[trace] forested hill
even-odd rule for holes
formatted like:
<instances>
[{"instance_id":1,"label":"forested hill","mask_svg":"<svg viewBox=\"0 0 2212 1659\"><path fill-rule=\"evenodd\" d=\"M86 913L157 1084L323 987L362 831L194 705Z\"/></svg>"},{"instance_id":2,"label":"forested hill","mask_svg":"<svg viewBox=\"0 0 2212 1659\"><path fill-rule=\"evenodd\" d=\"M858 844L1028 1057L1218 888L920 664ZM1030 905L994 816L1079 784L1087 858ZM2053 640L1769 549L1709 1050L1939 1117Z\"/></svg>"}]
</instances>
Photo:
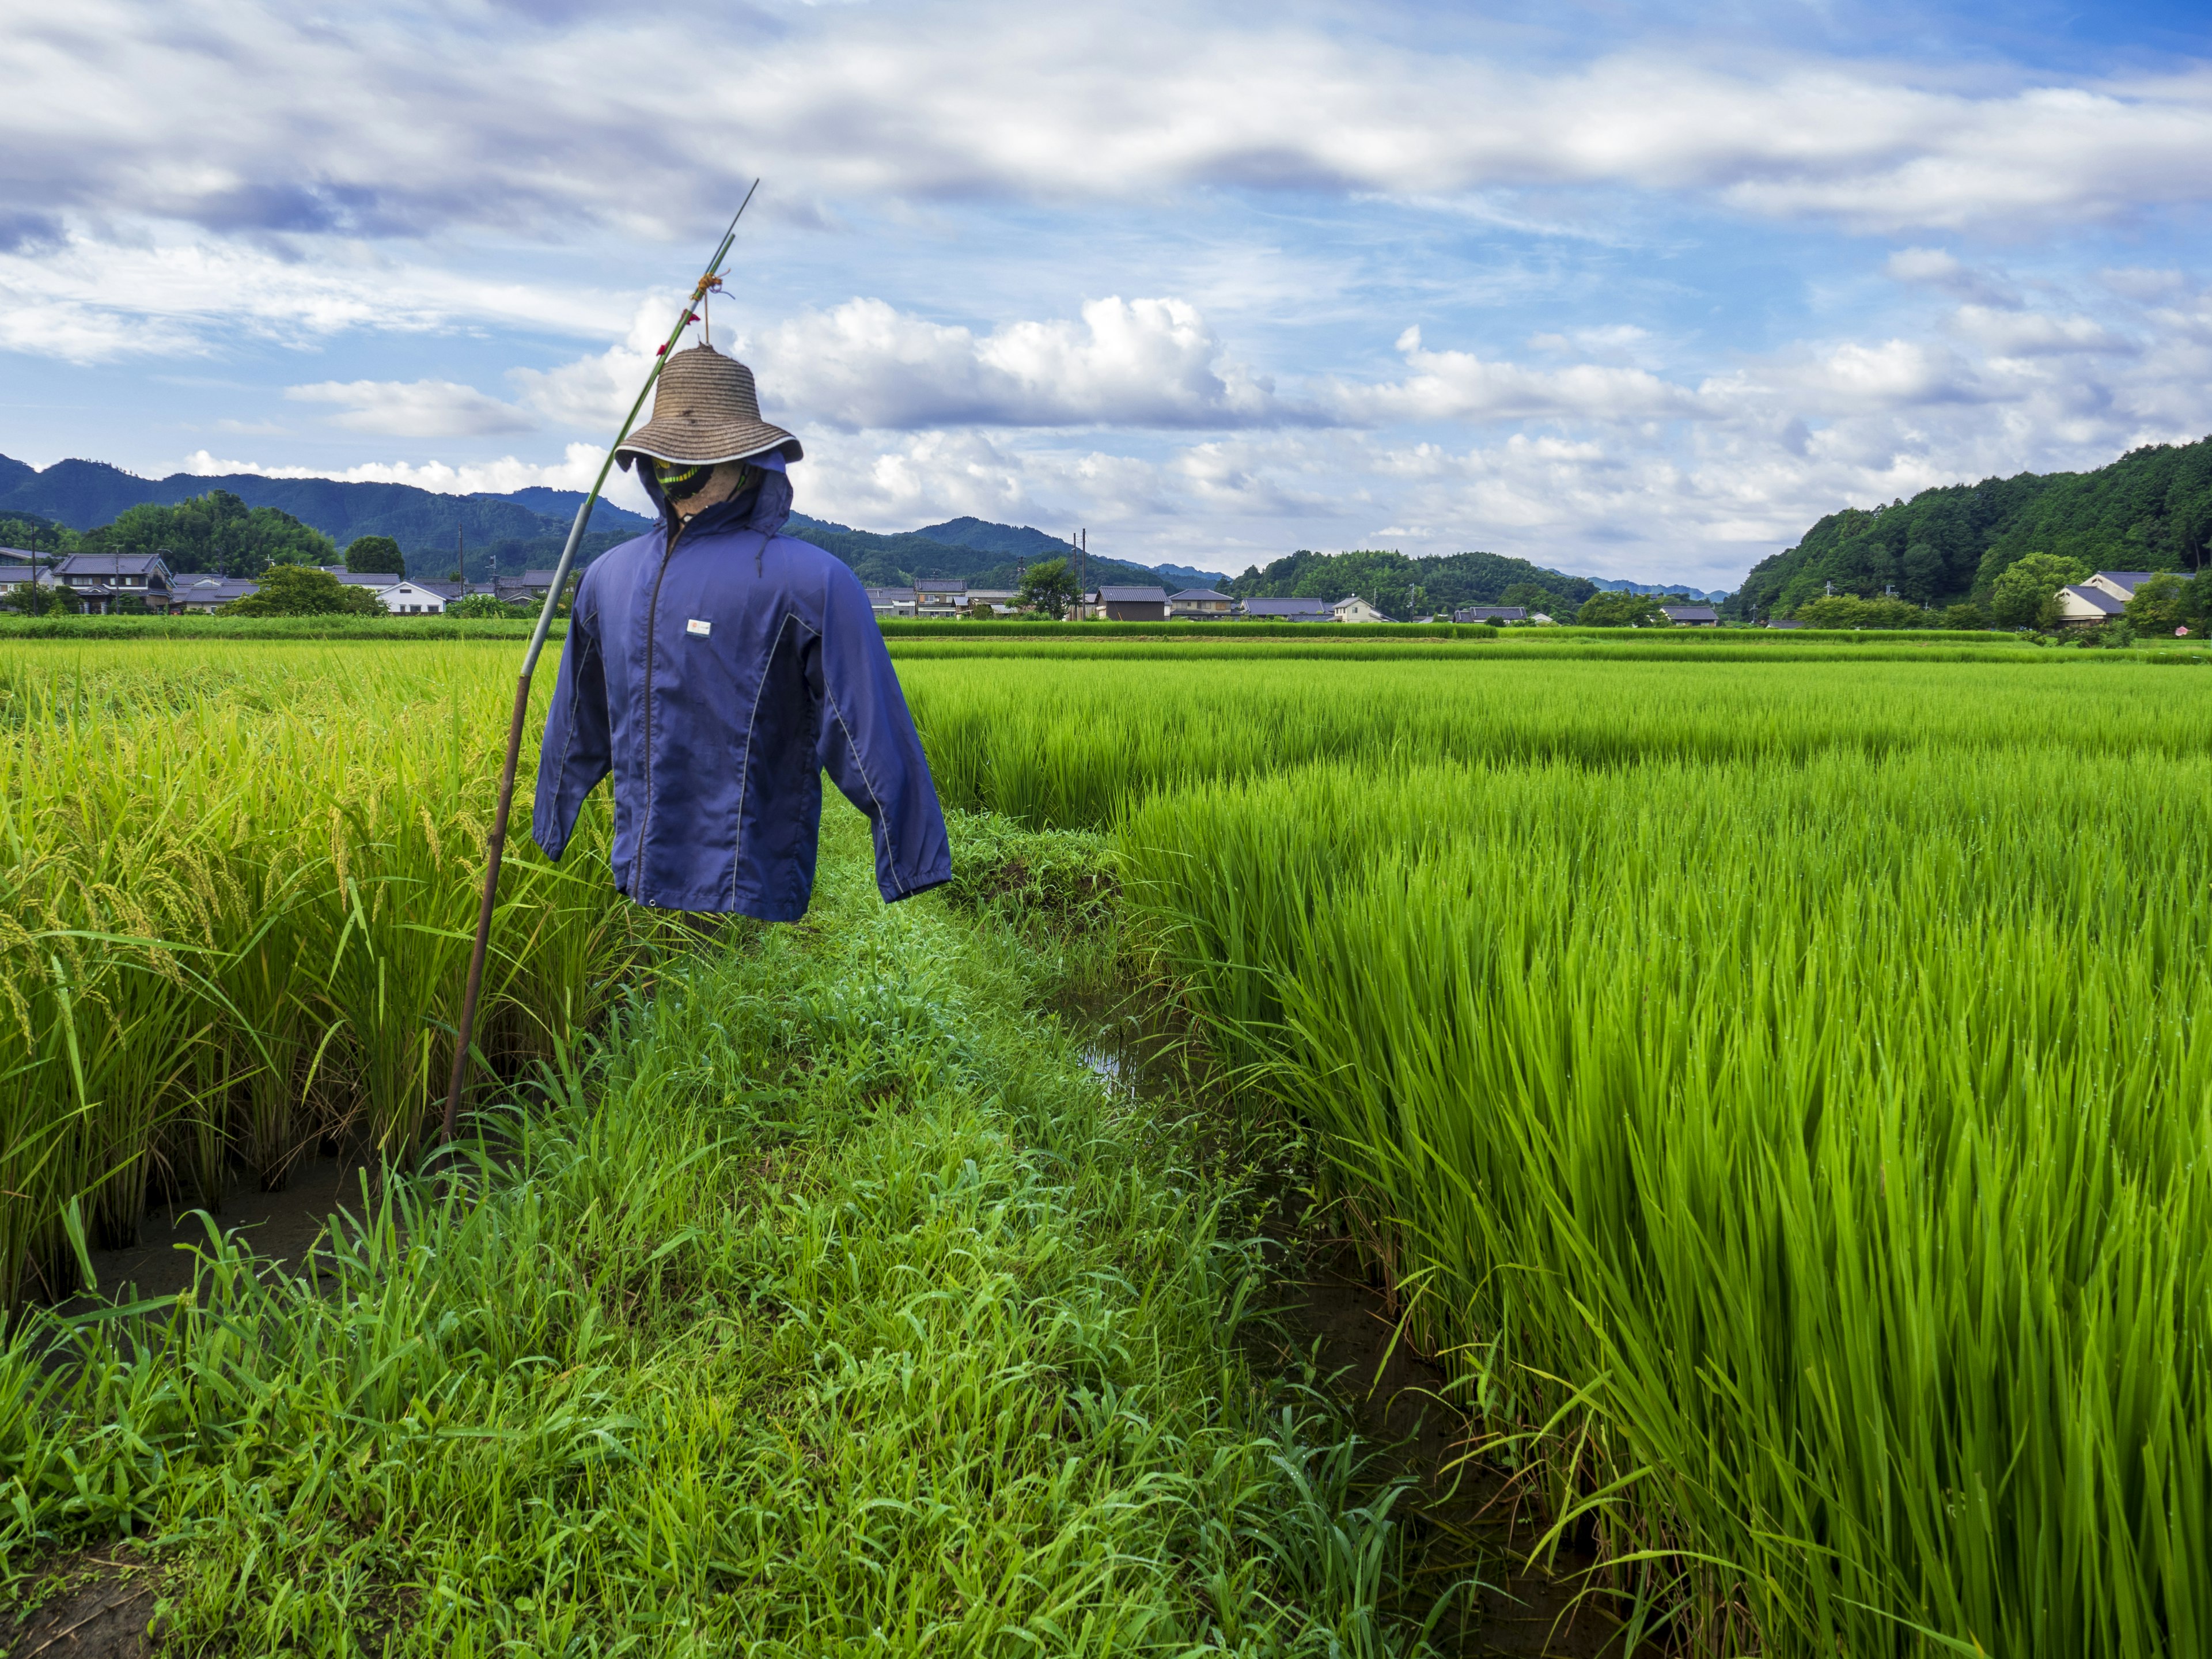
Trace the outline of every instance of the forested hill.
<instances>
[{"instance_id":1,"label":"forested hill","mask_svg":"<svg viewBox=\"0 0 2212 1659\"><path fill-rule=\"evenodd\" d=\"M446 495L404 484L237 475L174 474L159 480L145 479L105 463L69 459L42 470L0 456L0 516L27 514L85 532L112 522L131 506L172 506L220 489L253 507L273 507L331 537L341 548L360 535L388 535L399 543L416 574L444 574L458 541L466 544L471 574L495 545L503 568L514 568L556 558L583 493L536 488L505 494ZM649 520L603 501L593 510L593 543L600 546L646 528Z\"/></svg>"},{"instance_id":2,"label":"forested hill","mask_svg":"<svg viewBox=\"0 0 2212 1659\"><path fill-rule=\"evenodd\" d=\"M969 518L906 532L869 532L794 513L790 521L790 532L816 544L848 563L867 586L908 586L918 575L963 578L973 586L1013 587L1020 565L1073 556L1067 544L1032 528L1000 526ZM1085 566L1088 585L1111 584L1186 586L1194 578L1211 583L1218 576L1173 566L1150 568L1092 554Z\"/></svg>"},{"instance_id":3,"label":"forested hill","mask_svg":"<svg viewBox=\"0 0 2212 1659\"><path fill-rule=\"evenodd\" d=\"M1330 555L1303 550L1264 566L1249 568L1225 589L1241 598L1317 598L1333 600L1357 594L1399 619L1469 605L1523 605L1565 621L1601 587L1704 598L1702 592L1685 586L1659 587L1570 575L1516 558L1480 551L1413 558L1394 551L1364 550Z\"/></svg>"},{"instance_id":4,"label":"forested hill","mask_svg":"<svg viewBox=\"0 0 2212 1659\"><path fill-rule=\"evenodd\" d=\"M2045 552L2078 561L2089 569L2195 570L2212 550L2212 436L2192 444L2151 446L2129 453L2108 466L2083 473L2033 474L1936 488L1886 507L1846 509L1821 519L1797 544L1755 565L1726 611L1739 615L1753 605L1762 617L1820 595L1832 581L1837 592L1873 597L1891 587L1910 602L1939 606L1969 599L1985 601L1996 575L2027 553Z\"/></svg>"}]
</instances>

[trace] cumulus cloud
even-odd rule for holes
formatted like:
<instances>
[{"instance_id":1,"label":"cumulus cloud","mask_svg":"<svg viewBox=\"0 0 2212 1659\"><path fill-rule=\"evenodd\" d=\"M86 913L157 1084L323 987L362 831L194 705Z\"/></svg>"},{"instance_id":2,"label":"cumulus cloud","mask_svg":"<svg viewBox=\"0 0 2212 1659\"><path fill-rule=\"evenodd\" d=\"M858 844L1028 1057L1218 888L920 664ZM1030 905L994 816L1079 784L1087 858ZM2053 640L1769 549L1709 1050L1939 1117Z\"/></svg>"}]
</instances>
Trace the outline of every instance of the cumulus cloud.
<instances>
[{"instance_id":1,"label":"cumulus cloud","mask_svg":"<svg viewBox=\"0 0 2212 1659\"><path fill-rule=\"evenodd\" d=\"M588 490L605 457L605 447L571 442L559 462L540 463L507 457L484 462L367 462L340 468L265 465L253 461L218 458L203 447L184 458L181 470L201 477L240 474L279 478L328 477L341 481L402 483L442 494L505 493L537 486L568 490ZM609 475L605 499L636 510L651 510L648 498L633 478L618 471Z\"/></svg>"},{"instance_id":2,"label":"cumulus cloud","mask_svg":"<svg viewBox=\"0 0 2212 1659\"><path fill-rule=\"evenodd\" d=\"M804 313L770 328L760 337L756 355L766 398L845 428L907 429L944 425L1052 427L1109 423L1134 427L1210 428L1273 422L1298 415L1277 403L1271 383L1233 362L1210 325L1194 307L1178 299L1109 297L1085 303L1079 319L1012 320L981 337L964 326L933 323L876 299L855 298L824 313Z\"/></svg>"},{"instance_id":3,"label":"cumulus cloud","mask_svg":"<svg viewBox=\"0 0 2212 1659\"><path fill-rule=\"evenodd\" d=\"M329 417L331 423L352 431L411 438L473 437L520 433L534 429L534 423L515 409L465 385L446 380L379 381L363 380L347 382L331 381L293 386L284 394L289 400L339 405L340 412Z\"/></svg>"}]
</instances>

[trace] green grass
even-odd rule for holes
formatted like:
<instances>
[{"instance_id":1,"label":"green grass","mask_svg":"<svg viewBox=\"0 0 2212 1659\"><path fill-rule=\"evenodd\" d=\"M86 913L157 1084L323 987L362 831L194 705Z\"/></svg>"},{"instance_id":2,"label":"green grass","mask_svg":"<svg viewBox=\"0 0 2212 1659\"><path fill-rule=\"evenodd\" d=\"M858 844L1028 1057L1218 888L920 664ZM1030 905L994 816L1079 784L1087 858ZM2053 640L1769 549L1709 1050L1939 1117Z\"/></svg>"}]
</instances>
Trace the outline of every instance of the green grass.
<instances>
[{"instance_id":1,"label":"green grass","mask_svg":"<svg viewBox=\"0 0 2212 1659\"><path fill-rule=\"evenodd\" d=\"M1235 1172L1210 1168L1206 1127L1109 1093L1036 1006L1060 988L1054 958L990 917L967 919L937 897L881 907L861 821L834 809L816 915L799 928L741 927L684 961L509 1126L518 1144L476 1199L406 1185L333 1232L322 1285L274 1276L237 1242L209 1246L195 1292L178 1304L78 1328L73 1368L40 1375L44 1322L27 1322L0 1360L0 1559L18 1575L54 1547L131 1534L163 1565L173 1640L180 1650L398 1654L566 1653L1385 1654L1411 1638L1381 1606L1397 1547L1389 1491L1362 1497L1318 1394L1255 1376L1238 1335L1270 1298L1258 1247L1231 1225L1243 1202ZM963 841L1000 860L1024 847L1001 827L970 826ZM1030 851L1030 864L1069 863L1066 841Z\"/></svg>"},{"instance_id":2,"label":"green grass","mask_svg":"<svg viewBox=\"0 0 2212 1659\"><path fill-rule=\"evenodd\" d=\"M495 618L446 617L442 616L370 617L351 616L244 617L203 614L176 616L72 616L31 617L0 613L0 641L67 641L82 643L108 643L123 641L335 641L400 643L467 640L528 640L535 622ZM553 624L556 635L566 633L564 617Z\"/></svg>"}]
</instances>

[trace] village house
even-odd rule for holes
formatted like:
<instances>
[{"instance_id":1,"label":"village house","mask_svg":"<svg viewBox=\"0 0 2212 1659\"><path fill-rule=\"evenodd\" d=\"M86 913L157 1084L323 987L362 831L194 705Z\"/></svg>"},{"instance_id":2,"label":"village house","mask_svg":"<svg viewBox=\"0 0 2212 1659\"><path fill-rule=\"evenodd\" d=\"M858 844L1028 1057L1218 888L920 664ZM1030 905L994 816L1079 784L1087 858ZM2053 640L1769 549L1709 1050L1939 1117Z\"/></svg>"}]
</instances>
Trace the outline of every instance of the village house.
<instances>
[{"instance_id":1,"label":"village house","mask_svg":"<svg viewBox=\"0 0 2212 1659\"><path fill-rule=\"evenodd\" d=\"M1097 608L1104 620L1118 622L1153 622L1167 620L1169 613L1169 598L1164 589L1158 586L1101 586L1097 595Z\"/></svg>"},{"instance_id":2,"label":"village house","mask_svg":"<svg viewBox=\"0 0 2212 1659\"><path fill-rule=\"evenodd\" d=\"M258 592L259 584L251 580L198 574L189 574L178 579L171 592L171 605L173 611L185 613L206 613L235 599L249 597Z\"/></svg>"},{"instance_id":3,"label":"village house","mask_svg":"<svg viewBox=\"0 0 2212 1659\"><path fill-rule=\"evenodd\" d=\"M1455 610L1449 619L1459 624L1485 623L1502 625L1525 623L1530 620L1530 614L1526 606L1473 606Z\"/></svg>"},{"instance_id":4,"label":"village house","mask_svg":"<svg viewBox=\"0 0 2212 1659\"><path fill-rule=\"evenodd\" d=\"M2087 626L2124 617L2125 605L2137 590L2157 572L2098 571L2078 584L2061 587L2057 593L2061 625Z\"/></svg>"},{"instance_id":5,"label":"village house","mask_svg":"<svg viewBox=\"0 0 2212 1659\"><path fill-rule=\"evenodd\" d=\"M1331 608L1334 620L1340 623L1380 623L1395 621L1364 599L1354 595L1337 601Z\"/></svg>"},{"instance_id":6,"label":"village house","mask_svg":"<svg viewBox=\"0 0 2212 1659\"><path fill-rule=\"evenodd\" d=\"M1289 622L1328 622L1334 620L1333 607L1325 599L1248 599L1243 602L1243 613L1248 619Z\"/></svg>"},{"instance_id":7,"label":"village house","mask_svg":"<svg viewBox=\"0 0 2212 1659\"><path fill-rule=\"evenodd\" d=\"M964 579L917 576L915 582L915 615L922 617L951 617L968 605L968 584Z\"/></svg>"},{"instance_id":8,"label":"village house","mask_svg":"<svg viewBox=\"0 0 2212 1659\"><path fill-rule=\"evenodd\" d=\"M1661 612L1673 625L1686 627L1717 627L1719 623L1717 611L1711 606L1692 605L1663 605L1660 607Z\"/></svg>"},{"instance_id":9,"label":"village house","mask_svg":"<svg viewBox=\"0 0 2212 1659\"><path fill-rule=\"evenodd\" d=\"M991 612L1009 612L1018 608L1018 591L1015 589L971 587L967 590L967 608L971 614L988 614Z\"/></svg>"},{"instance_id":10,"label":"village house","mask_svg":"<svg viewBox=\"0 0 2212 1659\"><path fill-rule=\"evenodd\" d=\"M1231 597L1210 589L1191 589L1177 592L1169 597L1170 615L1175 618L1202 619L1227 617L1235 615L1237 602Z\"/></svg>"},{"instance_id":11,"label":"village house","mask_svg":"<svg viewBox=\"0 0 2212 1659\"><path fill-rule=\"evenodd\" d=\"M917 613L917 592L912 587L869 587L866 590L872 610L878 618L894 617L913 618Z\"/></svg>"},{"instance_id":12,"label":"village house","mask_svg":"<svg viewBox=\"0 0 2212 1659\"><path fill-rule=\"evenodd\" d=\"M79 553L66 556L53 566L54 584L67 589L88 614L108 614L122 599L135 599L154 611L167 610L172 576L165 558L161 554Z\"/></svg>"}]
</instances>

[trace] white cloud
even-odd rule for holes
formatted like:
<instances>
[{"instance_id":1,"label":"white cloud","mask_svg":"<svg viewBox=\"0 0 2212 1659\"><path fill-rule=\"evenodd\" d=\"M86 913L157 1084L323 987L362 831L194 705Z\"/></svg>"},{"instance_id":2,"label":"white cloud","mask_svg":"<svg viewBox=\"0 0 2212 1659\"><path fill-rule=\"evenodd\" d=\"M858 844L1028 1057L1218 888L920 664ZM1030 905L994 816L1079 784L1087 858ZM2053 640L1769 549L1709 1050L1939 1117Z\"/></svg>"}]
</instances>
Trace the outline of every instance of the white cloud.
<instances>
[{"instance_id":1,"label":"white cloud","mask_svg":"<svg viewBox=\"0 0 2212 1659\"><path fill-rule=\"evenodd\" d=\"M366 462L342 468L276 465L216 457L204 447L184 458L181 470L200 477L238 473L278 478L331 477L340 481L403 483L441 494L504 493L536 486L579 491L589 489L605 456L605 447L571 442L559 462L537 463L510 457L479 463L411 462ZM635 510L650 510L648 498L632 476L617 470L611 471L604 494L606 499Z\"/></svg>"},{"instance_id":2,"label":"white cloud","mask_svg":"<svg viewBox=\"0 0 2212 1659\"><path fill-rule=\"evenodd\" d=\"M905 429L947 425L1049 427L1108 423L1131 427L1209 428L1273 422L1298 415L1278 404L1270 383L1236 363L1197 308L1179 299L1109 297L1084 303L1080 319L1013 320L980 337L965 326L933 323L875 299L856 297L825 313L805 313L764 331L754 352L764 398L784 409L845 428Z\"/></svg>"},{"instance_id":3,"label":"white cloud","mask_svg":"<svg viewBox=\"0 0 2212 1659\"><path fill-rule=\"evenodd\" d=\"M1969 267L1945 249L1910 246L1892 254L1885 264L1885 271L1895 280L1935 287L1979 305L2010 307L2022 304L2018 290L1998 273Z\"/></svg>"},{"instance_id":4,"label":"white cloud","mask_svg":"<svg viewBox=\"0 0 2212 1659\"><path fill-rule=\"evenodd\" d=\"M339 405L342 412L329 417L331 423L352 431L420 439L500 435L534 430L534 423L515 409L465 385L446 380L422 380L411 382L362 380L295 385L285 391L288 400Z\"/></svg>"},{"instance_id":5,"label":"white cloud","mask_svg":"<svg viewBox=\"0 0 2212 1659\"><path fill-rule=\"evenodd\" d=\"M1336 380L1327 389L1326 405L1347 424L1380 425L1401 422L1466 421L1487 422L1569 418L1611 422L1703 417L1711 412L1702 394L1636 368L1586 363L1554 369L1537 369L1455 350L1426 349L1419 325L1402 331L1396 347L1413 374L1402 380L1366 386Z\"/></svg>"}]
</instances>

